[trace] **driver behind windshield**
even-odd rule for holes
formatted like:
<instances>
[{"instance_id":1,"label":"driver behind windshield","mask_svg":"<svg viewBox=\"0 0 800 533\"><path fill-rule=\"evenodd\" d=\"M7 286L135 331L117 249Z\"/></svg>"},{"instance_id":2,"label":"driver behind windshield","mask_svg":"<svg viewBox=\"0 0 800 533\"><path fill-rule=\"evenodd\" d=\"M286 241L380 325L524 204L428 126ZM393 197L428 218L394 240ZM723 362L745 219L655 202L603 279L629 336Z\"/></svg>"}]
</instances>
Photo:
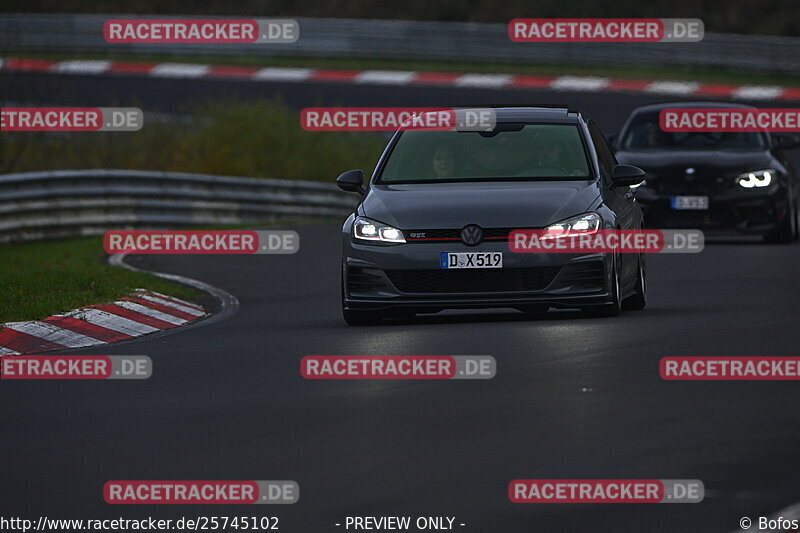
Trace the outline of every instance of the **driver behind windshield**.
<instances>
[{"instance_id":1,"label":"driver behind windshield","mask_svg":"<svg viewBox=\"0 0 800 533\"><path fill-rule=\"evenodd\" d=\"M454 176L456 161L455 150L449 145L441 145L433 152L432 165L433 175L438 178L450 178Z\"/></svg>"},{"instance_id":2,"label":"driver behind windshield","mask_svg":"<svg viewBox=\"0 0 800 533\"><path fill-rule=\"evenodd\" d=\"M562 161L562 145L555 139L554 135L548 132L541 132L536 137L535 152L537 156L535 166L542 168L563 168Z\"/></svg>"},{"instance_id":3,"label":"driver behind windshield","mask_svg":"<svg viewBox=\"0 0 800 533\"><path fill-rule=\"evenodd\" d=\"M544 130L538 133L535 138L534 145L534 167L537 171L536 175L571 176L579 176L585 174L585 169L579 167L573 162L575 161L574 154L564 149L566 144L552 132Z\"/></svg>"},{"instance_id":4,"label":"driver behind windshield","mask_svg":"<svg viewBox=\"0 0 800 533\"><path fill-rule=\"evenodd\" d=\"M488 132L475 132L407 131L399 135L395 144L379 175L378 183L409 183L419 181L498 181L508 178L516 181L529 179L534 180L568 177L589 178L585 147L577 125L527 124L523 125L514 123L515 127Z\"/></svg>"}]
</instances>

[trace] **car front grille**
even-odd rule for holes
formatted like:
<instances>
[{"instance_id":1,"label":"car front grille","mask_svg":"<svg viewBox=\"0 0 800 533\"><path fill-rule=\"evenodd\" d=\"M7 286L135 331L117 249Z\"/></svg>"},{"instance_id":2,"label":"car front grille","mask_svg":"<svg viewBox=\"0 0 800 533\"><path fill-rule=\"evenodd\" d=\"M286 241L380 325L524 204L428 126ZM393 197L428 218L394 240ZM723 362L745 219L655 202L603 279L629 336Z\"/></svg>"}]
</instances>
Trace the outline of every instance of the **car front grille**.
<instances>
[{"instance_id":1,"label":"car front grille","mask_svg":"<svg viewBox=\"0 0 800 533\"><path fill-rule=\"evenodd\" d=\"M461 233L462 229L433 229L429 230L404 230L404 234L408 243L423 242L462 242ZM509 233L513 230L506 228L482 228L482 241L500 241L507 240Z\"/></svg>"},{"instance_id":2,"label":"car front grille","mask_svg":"<svg viewBox=\"0 0 800 533\"><path fill-rule=\"evenodd\" d=\"M559 271L561 267L538 267L534 268L489 269L439 270L389 270L385 272L392 283L401 293L477 293L535 291L544 289L551 283Z\"/></svg>"},{"instance_id":3,"label":"car front grille","mask_svg":"<svg viewBox=\"0 0 800 533\"><path fill-rule=\"evenodd\" d=\"M691 181L681 177L664 176L654 180L656 189L660 195L688 195L711 196L719 194L723 194L730 189L733 181L719 176L704 176L698 177Z\"/></svg>"}]
</instances>

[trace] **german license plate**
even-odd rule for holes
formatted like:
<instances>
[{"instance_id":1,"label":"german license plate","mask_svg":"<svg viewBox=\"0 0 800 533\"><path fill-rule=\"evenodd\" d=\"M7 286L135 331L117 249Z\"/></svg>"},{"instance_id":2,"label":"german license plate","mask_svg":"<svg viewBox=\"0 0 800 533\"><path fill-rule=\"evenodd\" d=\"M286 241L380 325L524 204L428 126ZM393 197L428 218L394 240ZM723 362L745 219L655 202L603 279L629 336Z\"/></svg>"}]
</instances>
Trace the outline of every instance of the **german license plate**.
<instances>
[{"instance_id":1,"label":"german license plate","mask_svg":"<svg viewBox=\"0 0 800 533\"><path fill-rule=\"evenodd\" d=\"M675 210L709 210L709 196L675 196L671 198L671 207Z\"/></svg>"},{"instance_id":2,"label":"german license plate","mask_svg":"<svg viewBox=\"0 0 800 533\"><path fill-rule=\"evenodd\" d=\"M465 269L476 268L480 269L491 268L502 268L503 264L503 252L459 252L457 253L445 252L440 253L440 269Z\"/></svg>"}]
</instances>

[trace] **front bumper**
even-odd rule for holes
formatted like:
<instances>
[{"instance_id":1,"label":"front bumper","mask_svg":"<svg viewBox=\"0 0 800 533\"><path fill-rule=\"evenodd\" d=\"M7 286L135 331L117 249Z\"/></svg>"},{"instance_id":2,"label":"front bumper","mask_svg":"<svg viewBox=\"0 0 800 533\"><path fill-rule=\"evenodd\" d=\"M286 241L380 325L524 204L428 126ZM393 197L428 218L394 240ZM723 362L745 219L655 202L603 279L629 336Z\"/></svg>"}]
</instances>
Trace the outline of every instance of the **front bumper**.
<instances>
[{"instance_id":1,"label":"front bumper","mask_svg":"<svg viewBox=\"0 0 800 533\"><path fill-rule=\"evenodd\" d=\"M782 187L775 185L760 190L752 189L732 189L723 193L709 194L683 193L661 194L652 189L641 187L635 191L635 197L640 204L644 214L646 227L655 229L688 228L708 230L731 231L746 234L763 234L775 230L789 213L788 195ZM709 196L709 210L675 210L670 206L673 196Z\"/></svg>"},{"instance_id":2,"label":"front bumper","mask_svg":"<svg viewBox=\"0 0 800 533\"><path fill-rule=\"evenodd\" d=\"M362 245L345 238L342 270L343 304L346 309L383 311L400 310L437 312L444 309L511 308L523 309L545 307L574 308L605 304L609 299L610 257L605 254L527 254L510 252L506 243L485 243L471 247L458 243L411 243L393 246ZM504 253L502 269L467 269L451 270L438 268L440 252L486 252L499 251Z\"/></svg>"}]
</instances>

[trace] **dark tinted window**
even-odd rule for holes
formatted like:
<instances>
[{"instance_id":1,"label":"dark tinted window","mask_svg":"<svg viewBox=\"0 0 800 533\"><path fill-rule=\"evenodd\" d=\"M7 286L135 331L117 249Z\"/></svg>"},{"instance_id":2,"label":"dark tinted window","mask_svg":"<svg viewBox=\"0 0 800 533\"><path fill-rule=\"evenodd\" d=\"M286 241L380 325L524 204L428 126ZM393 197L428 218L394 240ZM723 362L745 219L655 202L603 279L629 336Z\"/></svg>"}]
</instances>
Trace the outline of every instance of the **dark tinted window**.
<instances>
[{"instance_id":1,"label":"dark tinted window","mask_svg":"<svg viewBox=\"0 0 800 533\"><path fill-rule=\"evenodd\" d=\"M482 181L509 179L588 179L590 175L583 141L577 126L569 124L526 124L515 131L499 131L491 136L475 132L441 131L404 131L397 141L379 178L380 183L469 180Z\"/></svg>"},{"instance_id":2,"label":"dark tinted window","mask_svg":"<svg viewBox=\"0 0 800 533\"><path fill-rule=\"evenodd\" d=\"M620 146L622 150L690 150L694 149L731 150L759 150L765 147L763 134L754 132L663 132L659 125L659 111L656 112L640 113L635 116L621 139Z\"/></svg>"}]
</instances>

